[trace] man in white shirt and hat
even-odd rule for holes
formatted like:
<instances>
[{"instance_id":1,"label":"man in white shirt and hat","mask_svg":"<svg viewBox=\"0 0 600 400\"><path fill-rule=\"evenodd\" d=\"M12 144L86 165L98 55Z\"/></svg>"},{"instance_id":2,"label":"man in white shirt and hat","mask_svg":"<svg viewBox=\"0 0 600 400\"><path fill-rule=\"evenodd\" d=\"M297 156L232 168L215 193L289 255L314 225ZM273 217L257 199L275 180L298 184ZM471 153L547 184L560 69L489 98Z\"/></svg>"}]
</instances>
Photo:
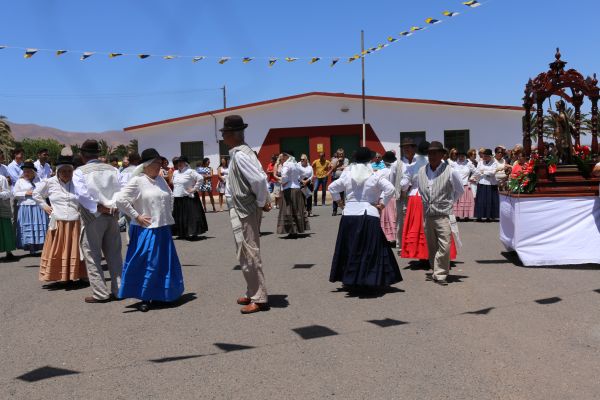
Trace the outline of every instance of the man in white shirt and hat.
<instances>
[{"instance_id":1,"label":"man in white shirt and hat","mask_svg":"<svg viewBox=\"0 0 600 400\"><path fill-rule=\"evenodd\" d=\"M395 187L396 208L397 212L396 217L396 225L397 233L396 238L399 247L401 247L404 221L407 205L407 199L406 192L402 192L402 179L406 172L408 167L414 164L417 147L412 138L404 138L400 144L402 156L392 165L391 169L390 180ZM401 248L398 249L398 255L401 251Z\"/></svg>"},{"instance_id":2,"label":"man in white shirt and hat","mask_svg":"<svg viewBox=\"0 0 600 400\"><path fill-rule=\"evenodd\" d=\"M230 149L230 162L225 193L231 221L237 252L237 256L247 284L247 289L245 295L237 299L237 303L244 306L240 309L243 315L268 310L268 297L262 267L262 262L260 254L260 225L263 211L268 212L271 208L269 196L267 177L254 151L245 143L244 132L247 126L240 115L228 115L224 121L224 126L221 130L224 142Z\"/></svg>"},{"instance_id":3,"label":"man in white shirt and hat","mask_svg":"<svg viewBox=\"0 0 600 400\"><path fill-rule=\"evenodd\" d=\"M96 140L91 139L84 142L80 150L84 165L74 171L73 180L79 200L82 225L81 248L86 264L90 285L92 289L92 296L84 299L86 303L100 303L107 302L117 297L122 272L121 238L118 223L118 214L115 204L115 195L119 192L120 187L118 170L110 165L99 161L100 147ZM108 266L111 279L111 290L107 287L101 263L103 253Z\"/></svg>"}]
</instances>

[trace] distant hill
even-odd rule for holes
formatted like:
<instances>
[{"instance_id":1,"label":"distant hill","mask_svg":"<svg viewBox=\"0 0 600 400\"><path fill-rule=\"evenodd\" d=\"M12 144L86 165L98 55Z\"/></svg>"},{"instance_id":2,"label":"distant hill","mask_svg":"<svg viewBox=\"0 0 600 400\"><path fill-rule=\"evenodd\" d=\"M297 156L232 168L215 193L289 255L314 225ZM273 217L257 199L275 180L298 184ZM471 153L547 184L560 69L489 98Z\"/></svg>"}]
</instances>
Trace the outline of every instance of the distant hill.
<instances>
[{"instance_id":1,"label":"distant hill","mask_svg":"<svg viewBox=\"0 0 600 400\"><path fill-rule=\"evenodd\" d=\"M15 140L20 141L26 138L52 138L63 144L73 145L74 144L80 144L87 139L104 139L111 146L115 146L119 144L128 144L131 139L135 138L134 135L120 131L88 132L75 132L65 131L55 128L42 126L34 124L20 124L7 121L11 128Z\"/></svg>"}]
</instances>

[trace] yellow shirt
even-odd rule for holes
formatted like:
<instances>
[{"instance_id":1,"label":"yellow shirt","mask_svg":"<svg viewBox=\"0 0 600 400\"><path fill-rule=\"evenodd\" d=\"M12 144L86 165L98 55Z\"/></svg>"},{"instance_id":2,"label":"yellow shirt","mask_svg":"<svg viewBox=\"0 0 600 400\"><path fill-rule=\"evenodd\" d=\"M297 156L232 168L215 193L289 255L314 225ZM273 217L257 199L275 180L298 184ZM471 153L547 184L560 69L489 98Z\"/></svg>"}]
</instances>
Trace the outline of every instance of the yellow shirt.
<instances>
[{"instance_id":1,"label":"yellow shirt","mask_svg":"<svg viewBox=\"0 0 600 400\"><path fill-rule=\"evenodd\" d=\"M319 158L312 163L312 166L315 170L315 176L318 178L323 178L327 176L327 173L330 167L330 160L325 160L323 164Z\"/></svg>"}]
</instances>

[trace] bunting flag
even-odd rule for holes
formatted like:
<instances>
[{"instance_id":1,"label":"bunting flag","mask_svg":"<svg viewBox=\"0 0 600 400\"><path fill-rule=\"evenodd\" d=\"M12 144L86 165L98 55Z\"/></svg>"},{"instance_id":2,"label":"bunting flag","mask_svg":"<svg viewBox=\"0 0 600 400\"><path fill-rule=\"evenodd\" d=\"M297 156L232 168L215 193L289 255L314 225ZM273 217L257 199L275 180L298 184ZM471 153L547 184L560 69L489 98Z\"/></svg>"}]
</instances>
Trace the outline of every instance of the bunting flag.
<instances>
[{"instance_id":1,"label":"bunting flag","mask_svg":"<svg viewBox=\"0 0 600 400\"><path fill-rule=\"evenodd\" d=\"M148 54L138 54L138 58L142 59L146 59L147 58L151 56Z\"/></svg>"},{"instance_id":2,"label":"bunting flag","mask_svg":"<svg viewBox=\"0 0 600 400\"><path fill-rule=\"evenodd\" d=\"M26 49L24 56L24 58L28 58L27 59L32 57L39 51L36 49Z\"/></svg>"},{"instance_id":3,"label":"bunting flag","mask_svg":"<svg viewBox=\"0 0 600 400\"><path fill-rule=\"evenodd\" d=\"M197 62L202 60L206 57L204 56L197 56L193 57L192 61L195 62Z\"/></svg>"},{"instance_id":4,"label":"bunting flag","mask_svg":"<svg viewBox=\"0 0 600 400\"><path fill-rule=\"evenodd\" d=\"M219 64L224 64L231 59L229 58L231 57L221 57L218 61Z\"/></svg>"},{"instance_id":5,"label":"bunting flag","mask_svg":"<svg viewBox=\"0 0 600 400\"><path fill-rule=\"evenodd\" d=\"M459 13L457 12L448 11L444 11L442 14L447 17L453 17L459 15Z\"/></svg>"},{"instance_id":6,"label":"bunting flag","mask_svg":"<svg viewBox=\"0 0 600 400\"><path fill-rule=\"evenodd\" d=\"M298 60L298 58L294 57L287 57L284 59L288 62L294 62Z\"/></svg>"},{"instance_id":7,"label":"bunting flag","mask_svg":"<svg viewBox=\"0 0 600 400\"><path fill-rule=\"evenodd\" d=\"M66 53L68 52L65 50L57 50L56 52L56 56L59 56Z\"/></svg>"},{"instance_id":8,"label":"bunting flag","mask_svg":"<svg viewBox=\"0 0 600 400\"><path fill-rule=\"evenodd\" d=\"M0 50L3 49L4 49L8 46L2 45L0 45Z\"/></svg>"},{"instance_id":9,"label":"bunting flag","mask_svg":"<svg viewBox=\"0 0 600 400\"><path fill-rule=\"evenodd\" d=\"M271 67L279 60L276 58L270 58L268 62L269 67Z\"/></svg>"},{"instance_id":10,"label":"bunting flag","mask_svg":"<svg viewBox=\"0 0 600 400\"><path fill-rule=\"evenodd\" d=\"M473 0L468 1L462 3L465 4L463 5L474 8L476 7L478 7L482 4L477 1Z\"/></svg>"},{"instance_id":11,"label":"bunting flag","mask_svg":"<svg viewBox=\"0 0 600 400\"><path fill-rule=\"evenodd\" d=\"M348 63L350 63L360 58L361 58L361 56L357 54L353 56L348 59Z\"/></svg>"},{"instance_id":12,"label":"bunting flag","mask_svg":"<svg viewBox=\"0 0 600 400\"><path fill-rule=\"evenodd\" d=\"M413 32L419 31L424 29L418 26L414 26L410 28L410 31Z\"/></svg>"},{"instance_id":13,"label":"bunting flag","mask_svg":"<svg viewBox=\"0 0 600 400\"><path fill-rule=\"evenodd\" d=\"M177 57L173 56L174 55L166 55L162 57L164 58L163 59L167 60L171 60Z\"/></svg>"},{"instance_id":14,"label":"bunting flag","mask_svg":"<svg viewBox=\"0 0 600 400\"><path fill-rule=\"evenodd\" d=\"M255 58L249 57L244 57L242 60L243 63L246 64L252 61Z\"/></svg>"},{"instance_id":15,"label":"bunting flag","mask_svg":"<svg viewBox=\"0 0 600 400\"><path fill-rule=\"evenodd\" d=\"M121 53L110 53L109 56L109 58L114 58L124 55Z\"/></svg>"},{"instance_id":16,"label":"bunting flag","mask_svg":"<svg viewBox=\"0 0 600 400\"><path fill-rule=\"evenodd\" d=\"M81 57L80 60L84 60L90 57L96 53L93 52L84 52Z\"/></svg>"},{"instance_id":17,"label":"bunting flag","mask_svg":"<svg viewBox=\"0 0 600 400\"><path fill-rule=\"evenodd\" d=\"M321 58L319 57L314 57L310 60L309 64L313 64L321 60Z\"/></svg>"},{"instance_id":18,"label":"bunting flag","mask_svg":"<svg viewBox=\"0 0 600 400\"><path fill-rule=\"evenodd\" d=\"M428 24L436 24L441 22L442 21L432 18L428 18L424 21Z\"/></svg>"},{"instance_id":19,"label":"bunting flag","mask_svg":"<svg viewBox=\"0 0 600 400\"><path fill-rule=\"evenodd\" d=\"M400 32L399 35L402 36L407 37L412 35L412 32L404 31L402 32Z\"/></svg>"},{"instance_id":20,"label":"bunting flag","mask_svg":"<svg viewBox=\"0 0 600 400\"><path fill-rule=\"evenodd\" d=\"M332 59L330 66L331 67L333 67L338 63L339 59L340 58L336 58Z\"/></svg>"},{"instance_id":21,"label":"bunting flag","mask_svg":"<svg viewBox=\"0 0 600 400\"><path fill-rule=\"evenodd\" d=\"M398 39L391 36L390 35L387 39L388 42L392 43L398 40Z\"/></svg>"}]
</instances>

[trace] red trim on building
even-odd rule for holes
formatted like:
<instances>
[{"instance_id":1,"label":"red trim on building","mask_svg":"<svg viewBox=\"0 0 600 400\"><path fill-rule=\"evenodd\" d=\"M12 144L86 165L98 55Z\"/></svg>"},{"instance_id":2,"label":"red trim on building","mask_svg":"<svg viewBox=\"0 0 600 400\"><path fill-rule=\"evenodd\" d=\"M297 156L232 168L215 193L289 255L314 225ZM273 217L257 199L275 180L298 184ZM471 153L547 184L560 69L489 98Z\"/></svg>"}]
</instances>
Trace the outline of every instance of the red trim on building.
<instances>
[{"instance_id":1,"label":"red trim on building","mask_svg":"<svg viewBox=\"0 0 600 400\"><path fill-rule=\"evenodd\" d=\"M355 99L362 99L361 95L348 94L342 93L314 92L307 93L279 98L222 109L168 119L127 127L123 131L130 131L158 125L171 123L215 114L228 113L232 111L249 108L298 99L313 96L333 97ZM420 99L401 98L374 96L365 96L366 100L399 102L408 103L454 106L463 107L494 109L518 111L523 111L523 107L485 104L444 101Z\"/></svg>"}]
</instances>

